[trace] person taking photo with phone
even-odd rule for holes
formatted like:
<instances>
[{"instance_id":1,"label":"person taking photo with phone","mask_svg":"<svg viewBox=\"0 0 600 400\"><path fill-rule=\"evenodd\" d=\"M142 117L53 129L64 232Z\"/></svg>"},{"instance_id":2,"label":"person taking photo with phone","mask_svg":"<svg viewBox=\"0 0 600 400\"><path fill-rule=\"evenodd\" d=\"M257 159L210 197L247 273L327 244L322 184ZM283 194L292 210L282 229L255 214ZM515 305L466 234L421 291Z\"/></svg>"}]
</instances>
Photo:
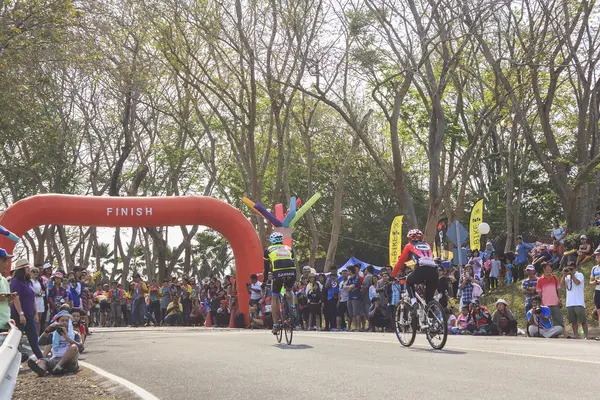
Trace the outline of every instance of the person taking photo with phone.
<instances>
[{"instance_id":1,"label":"person taking photo with phone","mask_svg":"<svg viewBox=\"0 0 600 400\"><path fill-rule=\"evenodd\" d=\"M61 311L55 315L51 325L46 328L44 332L40 337L40 344L44 346L47 345L52 345L52 355L48 358L41 358L36 361L30 358L27 363L31 370L41 377L45 376L48 372L54 375L59 375L76 372L79 368L78 363L79 354L83 351L80 334L73 329L72 316L66 311Z\"/></svg>"}]
</instances>

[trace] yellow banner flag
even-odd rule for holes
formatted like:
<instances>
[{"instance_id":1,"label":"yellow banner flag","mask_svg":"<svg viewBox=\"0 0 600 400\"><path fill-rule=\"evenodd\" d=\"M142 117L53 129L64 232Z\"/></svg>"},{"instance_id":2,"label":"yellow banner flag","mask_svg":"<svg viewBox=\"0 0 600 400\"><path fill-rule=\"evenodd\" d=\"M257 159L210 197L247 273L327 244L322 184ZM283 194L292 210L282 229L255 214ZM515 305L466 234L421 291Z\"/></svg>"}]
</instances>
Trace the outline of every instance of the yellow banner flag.
<instances>
[{"instance_id":1,"label":"yellow banner flag","mask_svg":"<svg viewBox=\"0 0 600 400\"><path fill-rule=\"evenodd\" d=\"M478 228L483 221L483 199L481 199L475 203L472 209L470 216L470 225L469 229L470 243L470 250L476 250L474 249L480 250L481 248L480 239L481 235Z\"/></svg>"},{"instance_id":2,"label":"yellow banner flag","mask_svg":"<svg viewBox=\"0 0 600 400\"><path fill-rule=\"evenodd\" d=\"M389 239L389 265L395 266L402 251L402 226L403 216L396 216L391 225Z\"/></svg>"}]
</instances>

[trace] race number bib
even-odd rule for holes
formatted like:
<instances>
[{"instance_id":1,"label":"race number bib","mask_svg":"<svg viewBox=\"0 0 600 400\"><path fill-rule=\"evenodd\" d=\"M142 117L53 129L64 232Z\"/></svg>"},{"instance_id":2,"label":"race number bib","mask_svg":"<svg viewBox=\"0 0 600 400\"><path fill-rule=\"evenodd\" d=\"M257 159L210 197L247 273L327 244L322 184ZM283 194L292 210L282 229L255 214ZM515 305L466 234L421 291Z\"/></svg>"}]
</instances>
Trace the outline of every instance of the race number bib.
<instances>
[{"instance_id":1,"label":"race number bib","mask_svg":"<svg viewBox=\"0 0 600 400\"><path fill-rule=\"evenodd\" d=\"M291 258L291 251L288 247L284 246L280 247L275 250L275 254L276 254L278 258Z\"/></svg>"}]
</instances>

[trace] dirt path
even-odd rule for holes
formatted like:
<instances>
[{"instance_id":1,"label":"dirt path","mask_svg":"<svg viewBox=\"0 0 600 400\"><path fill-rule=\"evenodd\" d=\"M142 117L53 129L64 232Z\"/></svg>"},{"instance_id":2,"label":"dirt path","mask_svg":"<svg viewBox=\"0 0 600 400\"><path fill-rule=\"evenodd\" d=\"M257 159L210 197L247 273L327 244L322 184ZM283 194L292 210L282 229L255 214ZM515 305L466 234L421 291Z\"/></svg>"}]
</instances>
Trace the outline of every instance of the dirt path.
<instances>
[{"instance_id":1,"label":"dirt path","mask_svg":"<svg viewBox=\"0 0 600 400\"><path fill-rule=\"evenodd\" d=\"M70 399L85 400L132 400L137 399L137 396L131 392L122 390L123 388L85 368L81 367L77 374L71 374L59 377L51 376L40 378L27 367L25 362L21 371L18 377L17 384L12 399L17 400L66 400Z\"/></svg>"}]
</instances>

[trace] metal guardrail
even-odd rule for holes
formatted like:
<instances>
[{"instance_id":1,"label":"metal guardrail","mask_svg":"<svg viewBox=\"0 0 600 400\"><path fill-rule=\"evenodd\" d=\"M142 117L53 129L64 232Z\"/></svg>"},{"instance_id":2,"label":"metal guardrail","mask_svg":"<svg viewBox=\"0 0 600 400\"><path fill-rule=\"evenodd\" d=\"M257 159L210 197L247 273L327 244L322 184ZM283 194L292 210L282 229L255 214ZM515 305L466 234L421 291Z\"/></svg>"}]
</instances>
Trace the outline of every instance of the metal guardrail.
<instances>
[{"instance_id":1,"label":"metal guardrail","mask_svg":"<svg viewBox=\"0 0 600 400\"><path fill-rule=\"evenodd\" d=\"M0 347L0 399L11 399L15 387L21 361L21 355L18 349L22 335L21 331L16 326L11 323L11 329Z\"/></svg>"}]
</instances>

